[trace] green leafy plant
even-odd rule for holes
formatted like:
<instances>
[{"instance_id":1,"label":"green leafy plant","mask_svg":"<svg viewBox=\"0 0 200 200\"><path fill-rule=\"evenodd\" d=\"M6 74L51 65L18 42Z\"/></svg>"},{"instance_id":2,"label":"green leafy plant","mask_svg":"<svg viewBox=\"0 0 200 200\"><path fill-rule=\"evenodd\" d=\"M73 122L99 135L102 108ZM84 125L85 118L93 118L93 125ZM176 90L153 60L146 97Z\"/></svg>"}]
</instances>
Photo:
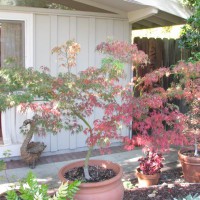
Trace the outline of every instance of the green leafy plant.
<instances>
[{"instance_id":1,"label":"green leafy plant","mask_svg":"<svg viewBox=\"0 0 200 200\"><path fill-rule=\"evenodd\" d=\"M4 151L3 154L4 158L9 158L11 155L11 150L8 149Z\"/></svg>"},{"instance_id":2,"label":"green leafy plant","mask_svg":"<svg viewBox=\"0 0 200 200\"><path fill-rule=\"evenodd\" d=\"M184 48L188 49L192 52L196 52L195 53L199 52L200 48L200 2L198 1L193 1L189 3L188 4L193 6L194 11L192 15L188 18L186 23L183 27L181 31L181 36L179 42L179 47L184 49ZM193 57L196 54L192 54ZM196 59L200 57L198 56L197 56Z\"/></svg>"},{"instance_id":3,"label":"green leafy plant","mask_svg":"<svg viewBox=\"0 0 200 200\"><path fill-rule=\"evenodd\" d=\"M37 181L36 178L36 176L31 172L30 171L25 179L25 180L20 183L20 187L17 193L16 190L11 190L7 191L7 195L6 196L7 200L65 200L67 197L69 200L73 200L73 198L76 193L81 182L79 181L75 181L70 184L68 182L61 184L61 185L56 193L53 197L50 197L47 192L48 190L48 186L45 184L40 185Z\"/></svg>"},{"instance_id":4,"label":"green leafy plant","mask_svg":"<svg viewBox=\"0 0 200 200\"><path fill-rule=\"evenodd\" d=\"M125 189L133 189L135 186L130 182L132 181L123 181L123 185Z\"/></svg>"},{"instance_id":5,"label":"green leafy plant","mask_svg":"<svg viewBox=\"0 0 200 200\"><path fill-rule=\"evenodd\" d=\"M189 195L181 199L180 198L178 199L174 198L174 200L200 200L200 195L196 194L193 196L190 194Z\"/></svg>"},{"instance_id":6,"label":"green leafy plant","mask_svg":"<svg viewBox=\"0 0 200 200\"><path fill-rule=\"evenodd\" d=\"M189 6L187 7L194 8L195 6L195 4L196 6L199 0L180 0L180 2L185 6Z\"/></svg>"},{"instance_id":7,"label":"green leafy plant","mask_svg":"<svg viewBox=\"0 0 200 200\"><path fill-rule=\"evenodd\" d=\"M0 160L0 171L7 169L6 168L6 164L4 160ZM9 150L5 150L3 153L4 158L9 158L11 155L11 151Z\"/></svg>"},{"instance_id":8,"label":"green leafy plant","mask_svg":"<svg viewBox=\"0 0 200 200\"><path fill-rule=\"evenodd\" d=\"M0 171L7 169L6 168L6 163L2 160L0 160Z\"/></svg>"},{"instance_id":9,"label":"green leafy plant","mask_svg":"<svg viewBox=\"0 0 200 200\"><path fill-rule=\"evenodd\" d=\"M48 200L65 200L66 198L66 196L69 200L73 200L74 195L76 194L78 190L78 186L79 186L81 182L79 181L75 181L71 183L72 184L65 183L61 185L55 195L51 198Z\"/></svg>"}]
</instances>

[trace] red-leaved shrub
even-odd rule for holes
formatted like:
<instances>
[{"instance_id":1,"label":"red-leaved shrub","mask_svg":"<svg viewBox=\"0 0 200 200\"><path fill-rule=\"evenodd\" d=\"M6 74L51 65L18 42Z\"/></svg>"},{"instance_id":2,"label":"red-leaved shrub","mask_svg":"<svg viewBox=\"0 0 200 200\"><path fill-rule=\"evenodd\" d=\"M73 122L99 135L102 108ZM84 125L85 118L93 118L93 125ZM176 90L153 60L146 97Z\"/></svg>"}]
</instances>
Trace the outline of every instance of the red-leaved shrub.
<instances>
[{"instance_id":1,"label":"red-leaved shrub","mask_svg":"<svg viewBox=\"0 0 200 200\"><path fill-rule=\"evenodd\" d=\"M154 175L152 174L160 173L160 171L163 166L163 162L164 158L161 153L159 153L148 151L145 157L140 158L138 161L140 162L139 167L140 172L141 172L146 175Z\"/></svg>"}]
</instances>

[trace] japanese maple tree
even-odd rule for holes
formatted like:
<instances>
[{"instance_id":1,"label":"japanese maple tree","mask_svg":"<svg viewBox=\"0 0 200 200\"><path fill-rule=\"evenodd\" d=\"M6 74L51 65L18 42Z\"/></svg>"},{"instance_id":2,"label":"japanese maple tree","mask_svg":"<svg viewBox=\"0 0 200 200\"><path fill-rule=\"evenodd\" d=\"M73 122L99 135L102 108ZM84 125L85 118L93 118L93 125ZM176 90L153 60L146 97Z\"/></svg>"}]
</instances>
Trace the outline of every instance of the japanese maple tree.
<instances>
[{"instance_id":1,"label":"japanese maple tree","mask_svg":"<svg viewBox=\"0 0 200 200\"><path fill-rule=\"evenodd\" d=\"M26 69L17 67L15 68L3 68L0 72L0 110L4 111L5 109L20 105L22 112L33 111L36 117L34 117L35 122L34 131L37 134L44 134L47 132L57 133L63 128L69 130L72 134L82 132L88 136L86 141L89 149L86 157L84 170L86 178L90 178L88 171L88 162L95 144L105 147L110 146L110 139L122 139L119 131L122 121L126 121L126 125L132 121L132 116L124 113L127 99L125 98L120 99L124 94L132 96L130 90L129 92L121 85L120 80L125 78L124 69L124 63L128 57L131 62L142 62L138 58L142 55L146 60L147 56L142 52L138 51L137 46L117 41L104 43L114 50L115 54L119 55L121 59L115 59L114 55L104 58L100 67L89 67L85 70L75 74L72 68L76 66L76 57L80 50L80 44L70 40L64 44L53 49L52 52L57 53L61 67L64 67L64 73L60 73L56 78L49 74L48 68L43 67L41 72L33 70L32 68ZM92 120L93 112L100 113L96 119ZM101 45L96 48L99 52L101 49ZM121 53L122 49L125 52Z\"/></svg>"},{"instance_id":2,"label":"japanese maple tree","mask_svg":"<svg viewBox=\"0 0 200 200\"><path fill-rule=\"evenodd\" d=\"M147 67L146 63L148 60L146 56L140 51L135 52L131 52L131 47L116 48L104 43L103 42L99 48L105 54L111 55L116 59L129 63L133 63L132 69L134 70L135 76L129 85L132 85L132 96L127 93L128 89L123 95L123 99L125 103L121 106L125 116L132 116L132 128L136 135L131 139L127 137L124 140L126 149L133 149L137 145L145 146L149 149L163 151L169 150L170 145L184 145L195 144L195 155L197 155L197 142L199 137L200 93L200 62L196 61L191 63L181 62L171 68L162 67L151 72L142 77L139 74L140 68ZM187 113L183 113L179 110L178 106L173 103L173 99L181 99L185 100L189 108ZM174 77L173 81L166 90L161 84L163 77L168 77L173 76ZM130 119L123 121L130 123ZM127 54L123 52L128 51Z\"/></svg>"}]
</instances>

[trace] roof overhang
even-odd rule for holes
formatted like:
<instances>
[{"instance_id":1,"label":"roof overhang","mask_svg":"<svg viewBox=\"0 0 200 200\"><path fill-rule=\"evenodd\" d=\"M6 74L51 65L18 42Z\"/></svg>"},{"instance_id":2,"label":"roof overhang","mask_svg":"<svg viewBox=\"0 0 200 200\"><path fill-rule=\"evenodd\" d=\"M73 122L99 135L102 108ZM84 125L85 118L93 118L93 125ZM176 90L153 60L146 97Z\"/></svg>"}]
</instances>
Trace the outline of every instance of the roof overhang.
<instances>
[{"instance_id":1,"label":"roof overhang","mask_svg":"<svg viewBox=\"0 0 200 200\"><path fill-rule=\"evenodd\" d=\"M191 15L191 11L187 8L183 7L178 0L121 0L50 0L51 2L55 2L61 4L71 7L77 10L93 12L110 13L119 15L123 17L127 18L132 25L133 29L140 29L156 27L184 24L187 18Z\"/></svg>"}]
</instances>

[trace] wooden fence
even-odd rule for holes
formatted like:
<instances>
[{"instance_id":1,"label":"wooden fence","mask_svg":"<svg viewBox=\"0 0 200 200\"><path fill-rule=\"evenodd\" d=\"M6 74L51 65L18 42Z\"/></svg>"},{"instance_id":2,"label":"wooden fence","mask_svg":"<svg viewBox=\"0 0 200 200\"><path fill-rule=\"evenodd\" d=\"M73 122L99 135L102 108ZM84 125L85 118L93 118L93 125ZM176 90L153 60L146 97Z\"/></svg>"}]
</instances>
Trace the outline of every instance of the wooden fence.
<instances>
[{"instance_id":1,"label":"wooden fence","mask_svg":"<svg viewBox=\"0 0 200 200\"><path fill-rule=\"evenodd\" d=\"M168 67L177 63L177 61L183 60L189 58L190 56L190 52L187 50L182 49L178 48L178 40L173 39L169 39L163 38L165 39L156 38L158 39L152 38L141 38L137 37L135 38L134 39L134 43L136 43L138 47L139 50L143 50L145 53L149 55L150 61L150 67L153 69L155 69L163 66Z\"/></svg>"},{"instance_id":2,"label":"wooden fence","mask_svg":"<svg viewBox=\"0 0 200 200\"><path fill-rule=\"evenodd\" d=\"M162 39L158 38L159 39L151 38L141 38L138 37L134 38L134 43L138 45L138 49L143 51L149 56L150 62L146 68L140 68L139 72L139 76L144 76L147 72L151 72L152 70L157 69L161 67L170 67L171 65L175 65L178 61L183 60L185 60L190 57L191 53L187 50L181 49L178 46L178 40L170 39L165 39L167 38ZM187 112L187 106L184 100L173 99L173 103L179 106L180 111L184 113ZM173 79L173 75L169 77L164 77L160 83L166 90L170 85ZM133 131L132 130L132 135L136 135L137 133ZM133 77L135 73L133 71Z\"/></svg>"},{"instance_id":3,"label":"wooden fence","mask_svg":"<svg viewBox=\"0 0 200 200\"><path fill-rule=\"evenodd\" d=\"M179 61L188 59L191 55L189 51L184 49L180 49L178 46L178 40L170 39L166 39L144 38L140 38L138 37L134 39L134 43L136 43L138 47L139 50L143 50L146 54L148 54L150 61L150 63L146 69L142 69L142 71L139 71L139 75L142 76L146 73L151 71L160 67L170 67L170 66L175 64ZM162 79L162 83L159 83L166 89L167 89L172 81L173 80L173 76L169 76L171 77L165 77ZM177 100L174 100L174 103L179 106L179 108L183 113L187 111L187 107L184 101L175 99Z\"/></svg>"}]
</instances>

